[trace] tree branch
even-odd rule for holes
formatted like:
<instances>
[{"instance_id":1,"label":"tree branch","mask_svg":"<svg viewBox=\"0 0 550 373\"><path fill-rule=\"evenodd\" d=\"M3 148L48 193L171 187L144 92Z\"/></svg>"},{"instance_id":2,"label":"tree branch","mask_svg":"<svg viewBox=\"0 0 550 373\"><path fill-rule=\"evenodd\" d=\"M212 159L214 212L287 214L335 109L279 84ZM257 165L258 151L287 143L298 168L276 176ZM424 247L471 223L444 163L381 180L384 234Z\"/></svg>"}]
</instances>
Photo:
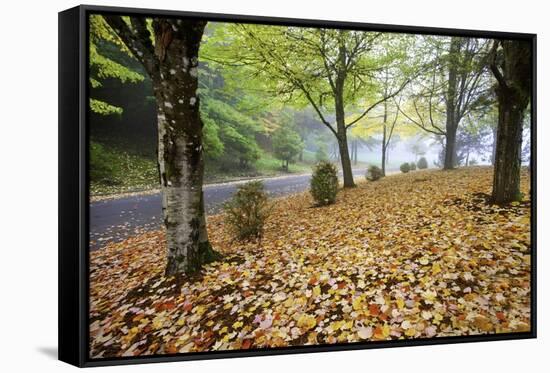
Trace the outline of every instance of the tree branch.
<instances>
[{"instance_id":1,"label":"tree branch","mask_svg":"<svg viewBox=\"0 0 550 373\"><path fill-rule=\"evenodd\" d=\"M508 89L508 86L498 67L496 63L496 58L498 46L500 42L498 40L494 40L492 48L490 54L490 61L489 65L493 74L497 80L500 86L504 88L504 89Z\"/></svg>"},{"instance_id":2,"label":"tree branch","mask_svg":"<svg viewBox=\"0 0 550 373\"><path fill-rule=\"evenodd\" d=\"M146 27L144 18L130 17L133 27L137 29L135 33L128 26L121 16L109 15L103 15L104 18L109 25L125 44L132 53L136 59L142 63L150 76L154 73L157 63L156 57L154 55L149 33Z\"/></svg>"}]
</instances>

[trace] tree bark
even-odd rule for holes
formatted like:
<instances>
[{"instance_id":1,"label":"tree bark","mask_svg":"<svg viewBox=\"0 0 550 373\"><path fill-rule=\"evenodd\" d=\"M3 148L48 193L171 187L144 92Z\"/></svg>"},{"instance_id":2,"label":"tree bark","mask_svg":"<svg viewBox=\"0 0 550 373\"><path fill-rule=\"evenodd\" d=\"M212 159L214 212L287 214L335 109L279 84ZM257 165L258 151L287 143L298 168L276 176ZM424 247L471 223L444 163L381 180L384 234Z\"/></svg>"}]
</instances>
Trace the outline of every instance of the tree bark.
<instances>
[{"instance_id":1,"label":"tree bark","mask_svg":"<svg viewBox=\"0 0 550 373\"><path fill-rule=\"evenodd\" d=\"M449 53L450 59L449 65L448 82L446 97L446 139L444 163L444 169L448 170L453 169L456 165L456 135L459 121L456 104L458 76L457 75L458 64L456 60L460 51L460 38L456 37L452 37Z\"/></svg>"},{"instance_id":2,"label":"tree bark","mask_svg":"<svg viewBox=\"0 0 550 373\"><path fill-rule=\"evenodd\" d=\"M200 117L198 92L198 53L202 36L206 22L154 18L153 25L155 43L154 48L144 18L131 17L132 30L120 16L105 16L106 20L145 68L151 78L157 107L158 135L158 162L159 176L162 194L162 205L167 245L166 255L167 263L165 271L166 275L174 275L180 273L190 274L199 270L203 264L216 259L220 256L211 247L208 238L202 188L204 168L202 137L203 124Z\"/></svg>"},{"instance_id":3,"label":"tree bark","mask_svg":"<svg viewBox=\"0 0 550 373\"><path fill-rule=\"evenodd\" d=\"M443 169L448 170L454 169L456 165L456 128L450 131L448 126L445 137L445 152L444 165Z\"/></svg>"},{"instance_id":4,"label":"tree bark","mask_svg":"<svg viewBox=\"0 0 550 373\"><path fill-rule=\"evenodd\" d=\"M387 101L385 101L384 104L383 125L383 130L382 149L381 166L382 172L382 176L386 176L386 162L387 144L388 146L387 137L387 122L388 114ZM385 88L385 93L387 96L387 88ZM387 75L386 77L386 85L387 83Z\"/></svg>"},{"instance_id":5,"label":"tree bark","mask_svg":"<svg viewBox=\"0 0 550 373\"><path fill-rule=\"evenodd\" d=\"M159 147L158 159L163 200L163 212L167 244L167 260L166 275L173 275L181 272L192 273L200 269L203 264L216 258L208 239L202 189L204 169L202 138L203 125L200 116L198 91L198 52L204 24L187 27L185 34L175 33L164 55L157 53L160 60L159 70L153 85L157 104L159 140ZM158 21L157 28L164 28L162 21Z\"/></svg>"},{"instance_id":6,"label":"tree bark","mask_svg":"<svg viewBox=\"0 0 550 373\"><path fill-rule=\"evenodd\" d=\"M490 67L498 82L496 91L497 95L499 110L492 197L493 203L504 204L521 199L520 188L521 151L523 122L525 111L529 103L531 92L531 43L518 41L501 41L503 55L502 72L496 61L497 43L493 47L493 59Z\"/></svg>"},{"instance_id":7,"label":"tree bark","mask_svg":"<svg viewBox=\"0 0 550 373\"><path fill-rule=\"evenodd\" d=\"M491 161L491 165L495 165L496 152L497 138L497 134L498 124L492 128L493 141L492 146Z\"/></svg>"},{"instance_id":8,"label":"tree bark","mask_svg":"<svg viewBox=\"0 0 550 373\"><path fill-rule=\"evenodd\" d=\"M337 136L341 165L343 174L344 184L344 188L355 187L352 170L351 162L348 147L347 134L347 130L345 124L343 98L343 94L336 96L336 116L337 132Z\"/></svg>"}]
</instances>

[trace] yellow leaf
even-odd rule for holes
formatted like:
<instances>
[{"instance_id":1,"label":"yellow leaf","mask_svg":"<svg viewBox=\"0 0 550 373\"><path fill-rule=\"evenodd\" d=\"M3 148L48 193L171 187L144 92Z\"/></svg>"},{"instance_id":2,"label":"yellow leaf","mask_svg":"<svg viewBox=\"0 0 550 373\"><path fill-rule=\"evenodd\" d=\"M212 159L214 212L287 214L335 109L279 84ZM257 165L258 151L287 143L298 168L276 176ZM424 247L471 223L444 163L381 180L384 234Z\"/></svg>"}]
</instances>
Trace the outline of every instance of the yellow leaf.
<instances>
[{"instance_id":1,"label":"yellow leaf","mask_svg":"<svg viewBox=\"0 0 550 373\"><path fill-rule=\"evenodd\" d=\"M410 328L405 331L405 335L411 337L415 336L416 332L417 332L415 328Z\"/></svg>"},{"instance_id":2,"label":"yellow leaf","mask_svg":"<svg viewBox=\"0 0 550 373\"><path fill-rule=\"evenodd\" d=\"M362 297L357 297L353 300L352 305L352 306L355 311L360 311L358 310L362 309Z\"/></svg>"},{"instance_id":3,"label":"yellow leaf","mask_svg":"<svg viewBox=\"0 0 550 373\"><path fill-rule=\"evenodd\" d=\"M303 328L307 330L311 329L316 326L317 322L315 317L307 314L303 314L298 318L297 325L298 327Z\"/></svg>"},{"instance_id":4,"label":"yellow leaf","mask_svg":"<svg viewBox=\"0 0 550 373\"><path fill-rule=\"evenodd\" d=\"M318 285L313 288L313 294L316 298L317 297L321 295L321 289L319 285Z\"/></svg>"},{"instance_id":5,"label":"yellow leaf","mask_svg":"<svg viewBox=\"0 0 550 373\"><path fill-rule=\"evenodd\" d=\"M398 298L396 301L396 303L398 307L400 310L404 308L405 303L403 299L402 298Z\"/></svg>"}]
</instances>

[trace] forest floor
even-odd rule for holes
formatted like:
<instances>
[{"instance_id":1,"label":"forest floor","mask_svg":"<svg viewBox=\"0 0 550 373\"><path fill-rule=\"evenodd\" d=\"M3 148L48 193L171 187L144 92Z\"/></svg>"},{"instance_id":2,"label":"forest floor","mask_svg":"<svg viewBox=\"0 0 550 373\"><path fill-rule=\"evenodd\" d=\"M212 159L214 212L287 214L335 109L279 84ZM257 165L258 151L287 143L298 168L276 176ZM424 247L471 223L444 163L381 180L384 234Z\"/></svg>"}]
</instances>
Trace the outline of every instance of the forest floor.
<instances>
[{"instance_id":1,"label":"forest floor","mask_svg":"<svg viewBox=\"0 0 550 373\"><path fill-rule=\"evenodd\" d=\"M308 192L277 199L262 242L235 243L224 228L222 215L209 217L209 233L213 246L225 255L222 261L208 265L193 279L164 277L165 244L163 231L153 231L112 244L90 254L90 356L94 358L187 352L360 342L380 340L441 337L530 331L531 262L529 176L527 169L522 171L522 190L525 200L508 206L493 206L486 201L492 182L492 168L475 167L450 171L420 171L387 177L377 182L365 182L339 193L336 204L324 207L314 207Z\"/></svg>"}]
</instances>

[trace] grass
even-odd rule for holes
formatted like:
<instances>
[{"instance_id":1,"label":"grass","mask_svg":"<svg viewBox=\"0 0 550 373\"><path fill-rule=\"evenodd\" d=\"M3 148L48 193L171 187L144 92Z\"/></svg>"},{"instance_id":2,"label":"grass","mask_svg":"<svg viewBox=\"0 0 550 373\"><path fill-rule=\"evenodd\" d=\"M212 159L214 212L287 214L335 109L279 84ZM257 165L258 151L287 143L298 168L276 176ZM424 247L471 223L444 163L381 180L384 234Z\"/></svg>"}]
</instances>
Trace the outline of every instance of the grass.
<instances>
[{"instance_id":1,"label":"grass","mask_svg":"<svg viewBox=\"0 0 550 373\"><path fill-rule=\"evenodd\" d=\"M128 147L117 145L100 143L92 141L90 147L90 195L95 196L102 196L150 190L158 187L158 175L156 158L144 155L132 150L124 150ZM289 165L289 172L282 170L281 161L273 157L270 153L264 152L251 168L246 170L231 169L207 162L205 172L205 183L215 183L255 177L282 175L292 173L309 173L314 162L313 153L304 152L304 158L307 162L297 162Z\"/></svg>"},{"instance_id":2,"label":"grass","mask_svg":"<svg viewBox=\"0 0 550 373\"><path fill-rule=\"evenodd\" d=\"M90 195L104 195L152 189L158 185L158 175L156 161L149 157L122 150L114 147L92 142L90 148Z\"/></svg>"}]
</instances>

